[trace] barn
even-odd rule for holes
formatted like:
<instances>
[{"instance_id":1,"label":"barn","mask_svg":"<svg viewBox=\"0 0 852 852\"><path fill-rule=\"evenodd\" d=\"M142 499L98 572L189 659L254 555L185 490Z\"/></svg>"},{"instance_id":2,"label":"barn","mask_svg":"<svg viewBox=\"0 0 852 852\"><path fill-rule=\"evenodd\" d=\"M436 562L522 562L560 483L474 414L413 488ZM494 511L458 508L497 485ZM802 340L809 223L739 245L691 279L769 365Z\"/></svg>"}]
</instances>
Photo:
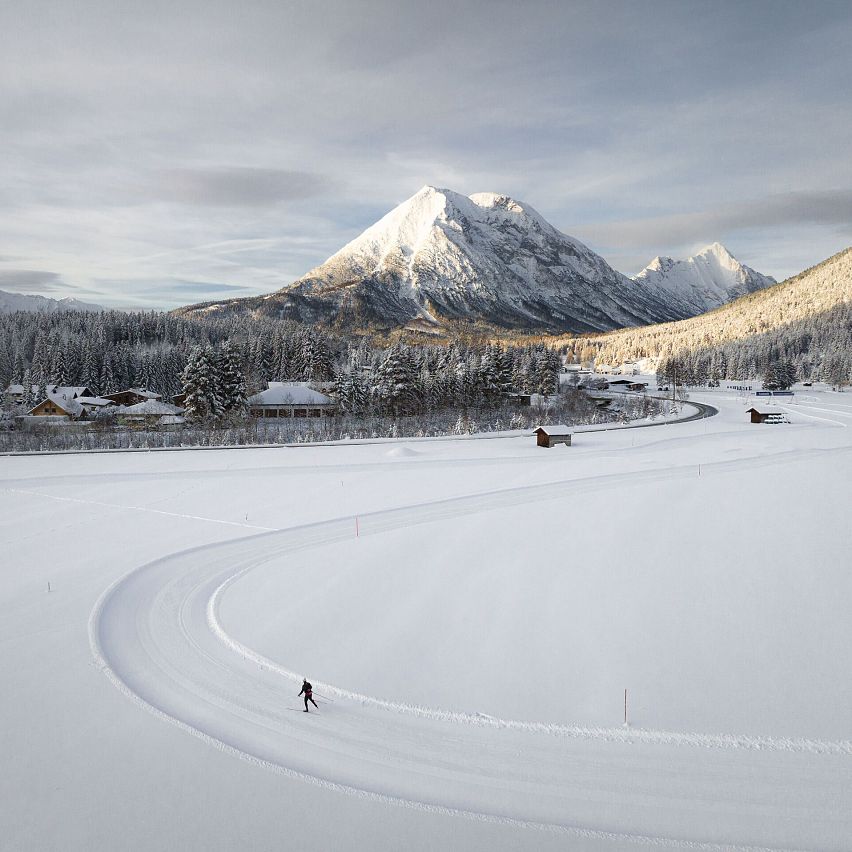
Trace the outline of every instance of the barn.
<instances>
[{"instance_id":1,"label":"barn","mask_svg":"<svg viewBox=\"0 0 852 852\"><path fill-rule=\"evenodd\" d=\"M572 435L569 428L563 424L554 424L556 425L540 426L533 433L537 439L537 446L542 447L550 448L560 444L571 447Z\"/></svg>"}]
</instances>

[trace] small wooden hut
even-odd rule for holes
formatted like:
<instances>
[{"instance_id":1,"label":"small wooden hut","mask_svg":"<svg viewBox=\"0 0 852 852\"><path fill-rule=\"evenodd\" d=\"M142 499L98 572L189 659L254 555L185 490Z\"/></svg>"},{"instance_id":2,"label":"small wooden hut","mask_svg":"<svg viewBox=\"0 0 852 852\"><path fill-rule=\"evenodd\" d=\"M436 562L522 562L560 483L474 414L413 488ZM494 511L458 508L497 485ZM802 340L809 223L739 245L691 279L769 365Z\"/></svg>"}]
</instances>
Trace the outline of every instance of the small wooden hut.
<instances>
[{"instance_id":1,"label":"small wooden hut","mask_svg":"<svg viewBox=\"0 0 852 852\"><path fill-rule=\"evenodd\" d=\"M750 423L777 423L786 421L784 414L780 410L766 409L759 410L753 407L746 411L750 416Z\"/></svg>"},{"instance_id":2,"label":"small wooden hut","mask_svg":"<svg viewBox=\"0 0 852 852\"><path fill-rule=\"evenodd\" d=\"M560 444L571 446L572 436L569 427L562 424L543 426L538 427L534 432L537 439L537 446L542 447L550 448Z\"/></svg>"}]
</instances>

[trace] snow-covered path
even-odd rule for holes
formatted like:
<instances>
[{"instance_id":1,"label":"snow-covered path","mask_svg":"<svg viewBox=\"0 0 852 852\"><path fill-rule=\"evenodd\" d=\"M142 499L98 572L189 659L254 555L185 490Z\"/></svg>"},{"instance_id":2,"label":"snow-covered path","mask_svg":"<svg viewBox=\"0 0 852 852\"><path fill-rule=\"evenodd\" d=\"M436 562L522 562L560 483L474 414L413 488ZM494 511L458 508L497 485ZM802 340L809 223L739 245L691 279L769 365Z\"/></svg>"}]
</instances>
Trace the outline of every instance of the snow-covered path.
<instances>
[{"instance_id":1,"label":"snow-covered path","mask_svg":"<svg viewBox=\"0 0 852 852\"><path fill-rule=\"evenodd\" d=\"M531 468L526 453L467 444L461 457L439 447L431 458L414 449L390 457L385 450L345 449L351 468L371 482L389 474L390 489L374 484L372 500L359 499L358 534L345 498L308 500L302 512L283 519L269 507L238 518L229 508L230 493L245 479L267 502L277 482L268 470L199 468L173 477L188 479L179 501L98 497L99 475L9 477L5 493L12 499L67 505L70 512L110 511L113 517L151 517L150 523L184 523L229 535L224 541L199 531L196 547L173 549L115 579L90 613L88 638L98 665L129 698L130 713L141 706L221 751L274 771L258 777L281 777L370 808L402 804L428 818L494 826L512 848L542 845L549 833L576 848L616 849L636 844L692 848L846 849L852 833L852 745L841 723L791 721L796 735L759 725L722 728L680 724L667 728L624 728L613 723L578 723L512 716L510 708L483 697L483 713L450 711L444 693L433 705L395 690L403 667L422 666L428 683L431 661L388 647L380 675L365 669L362 690L336 680L321 684L312 663L314 685L326 699L317 715L301 714L295 695L307 656L295 636L298 627L272 611L282 596L300 597L305 582L291 572L292 566L317 565L312 582L329 590L328 607L371 611L346 588L332 585L322 563L344 552L353 581L376 595L392 595L374 558L396 559L401 540L423 550L437 536L463 536L464 525L475 521L484 531L511 518L522 524L542 511L582 514L581 503L595 499L605 505L636 494L690 494L700 476L704 500L714 501L771 472L792 471L805 488L808 469L849 471L852 451L847 424L852 409L823 396L789 406L793 427L742 427L740 399L716 395L720 418L629 435L601 435ZM328 489L348 468L339 455L327 465L286 466L294 477L317 475ZM504 543L480 541L464 558L492 562ZM557 644L577 640L560 622L548 622L538 603L538 617ZM494 834L466 827L465 847L496 848ZM464 671L463 655L437 661L455 679ZM688 566L692 545L687 529L676 541ZM331 624L328 643L347 642L346 631ZM461 586L446 593L471 606ZM553 546L545 534L534 560ZM528 653L547 657L548 650L534 643ZM508 645L493 650L510 665ZM228 486L213 495L208 485L218 481ZM729 650L722 641L717 651L720 664ZM143 480L125 471L127 486ZM573 546L589 552L575 531ZM554 683L557 707L565 699ZM439 572L432 582L447 585ZM521 601L515 616L526 617ZM401 475L410 487L398 489Z\"/></svg>"}]
</instances>

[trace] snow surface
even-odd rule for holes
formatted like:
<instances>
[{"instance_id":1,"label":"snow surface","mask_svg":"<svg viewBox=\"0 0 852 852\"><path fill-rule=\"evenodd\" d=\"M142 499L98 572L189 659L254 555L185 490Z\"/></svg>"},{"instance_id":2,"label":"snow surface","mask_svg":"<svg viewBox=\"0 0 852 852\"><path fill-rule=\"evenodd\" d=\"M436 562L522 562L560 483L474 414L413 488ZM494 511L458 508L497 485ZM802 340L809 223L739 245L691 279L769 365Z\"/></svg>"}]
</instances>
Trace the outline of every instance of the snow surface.
<instances>
[{"instance_id":1,"label":"snow surface","mask_svg":"<svg viewBox=\"0 0 852 852\"><path fill-rule=\"evenodd\" d=\"M775 279L757 272L739 261L720 243L714 242L697 254L684 260L675 260L669 257L658 257L632 279L645 291L672 300L681 307L686 316L691 316L703 313L744 295L775 284Z\"/></svg>"},{"instance_id":2,"label":"snow surface","mask_svg":"<svg viewBox=\"0 0 852 852\"><path fill-rule=\"evenodd\" d=\"M378 849L621 849L627 847L849 849L852 835L852 719L848 488L852 447L852 397L807 389L782 406L791 423L771 426L746 423L753 397L723 388L694 397L721 410L713 419L639 429L575 433L572 448L540 449L532 436L252 450L2 458L4 569L0 575L0 754L0 837L9 849ZM296 696L302 675L313 681L321 712L305 716ZM628 688L631 727L622 727L623 689Z\"/></svg>"}]
</instances>

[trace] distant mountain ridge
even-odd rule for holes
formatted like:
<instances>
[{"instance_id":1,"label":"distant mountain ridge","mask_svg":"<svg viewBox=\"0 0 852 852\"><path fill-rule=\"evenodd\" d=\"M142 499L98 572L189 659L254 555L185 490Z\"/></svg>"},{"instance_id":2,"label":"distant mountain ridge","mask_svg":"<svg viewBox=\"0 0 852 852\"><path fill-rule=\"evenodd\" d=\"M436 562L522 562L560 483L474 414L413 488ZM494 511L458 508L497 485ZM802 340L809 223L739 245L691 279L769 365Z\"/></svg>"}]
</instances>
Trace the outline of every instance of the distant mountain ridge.
<instances>
[{"instance_id":1,"label":"distant mountain ridge","mask_svg":"<svg viewBox=\"0 0 852 852\"><path fill-rule=\"evenodd\" d=\"M800 356L811 354L816 360L827 354L819 351L814 329L821 325L821 339L835 339L823 349L834 347L845 350L852 328L845 327L843 318L852 303L852 248L848 248L817 265L780 283L755 291L706 313L681 321L619 330L600 336L564 342L586 357L594 357L597 363L613 365L645 358L656 360L671 352L688 351L737 343L743 353L747 350L749 340L763 340L760 346L775 346L777 356L784 350ZM762 352L752 358L754 367L767 353ZM743 375L754 374L752 367L743 367Z\"/></svg>"},{"instance_id":2,"label":"distant mountain ridge","mask_svg":"<svg viewBox=\"0 0 852 852\"><path fill-rule=\"evenodd\" d=\"M98 312L106 310L101 305L83 302L71 297L66 297L59 299L53 299L45 296L16 293L0 290L0 312L9 313L17 311L31 311L45 313L51 313L61 311L94 311Z\"/></svg>"},{"instance_id":3,"label":"distant mountain ridge","mask_svg":"<svg viewBox=\"0 0 852 852\"><path fill-rule=\"evenodd\" d=\"M437 331L454 322L479 322L495 329L546 332L591 332L680 318L691 314L666 295L637 285L578 240L558 231L530 206L498 193L480 193L467 197L447 189L425 186L324 262L293 283L268 296L191 306L180 311L187 314L199 311L254 312L333 326L339 329L375 328Z\"/></svg>"},{"instance_id":4,"label":"distant mountain ridge","mask_svg":"<svg viewBox=\"0 0 852 852\"><path fill-rule=\"evenodd\" d=\"M649 292L674 301L685 316L696 315L718 307L739 297L777 283L773 277L764 275L739 262L721 243L715 242L695 255L683 260L675 260L669 257L657 257L637 275L632 280Z\"/></svg>"}]
</instances>

